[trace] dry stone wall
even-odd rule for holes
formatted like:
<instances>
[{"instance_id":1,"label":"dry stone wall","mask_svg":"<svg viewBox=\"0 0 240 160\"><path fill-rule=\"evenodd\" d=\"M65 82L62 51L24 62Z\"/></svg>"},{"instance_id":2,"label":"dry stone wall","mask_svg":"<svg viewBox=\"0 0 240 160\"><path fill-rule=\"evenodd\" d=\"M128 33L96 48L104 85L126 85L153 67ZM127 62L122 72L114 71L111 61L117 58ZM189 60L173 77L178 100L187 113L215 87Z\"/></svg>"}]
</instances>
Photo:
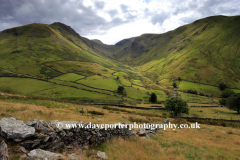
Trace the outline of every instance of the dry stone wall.
<instances>
[{"instance_id":1,"label":"dry stone wall","mask_svg":"<svg viewBox=\"0 0 240 160\"><path fill-rule=\"evenodd\" d=\"M28 150L39 149L54 151L61 148L66 149L71 149L72 147L76 147L95 146L105 141L114 137L129 138L134 135L133 131L126 128L108 128L106 131L105 128L101 129L95 128L85 128L90 123L84 123L80 121L79 122L75 121L64 121L60 123L65 124L73 124L82 125L85 127L81 128L80 127L74 128L58 127L55 125L59 122L57 120L48 122L48 123L42 120L35 119L25 123L21 120L14 118L2 118L0 120L1 136L6 138L12 140L17 143L21 146Z\"/></svg>"}]
</instances>

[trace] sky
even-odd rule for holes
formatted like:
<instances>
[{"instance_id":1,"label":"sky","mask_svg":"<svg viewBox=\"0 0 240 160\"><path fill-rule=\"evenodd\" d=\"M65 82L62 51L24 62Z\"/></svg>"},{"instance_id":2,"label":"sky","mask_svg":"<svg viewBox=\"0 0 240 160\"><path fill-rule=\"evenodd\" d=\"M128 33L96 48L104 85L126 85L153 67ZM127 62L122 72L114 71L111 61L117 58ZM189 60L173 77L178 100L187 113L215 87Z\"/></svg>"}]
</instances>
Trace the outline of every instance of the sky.
<instances>
[{"instance_id":1,"label":"sky","mask_svg":"<svg viewBox=\"0 0 240 160\"><path fill-rule=\"evenodd\" d=\"M0 0L0 31L10 28L24 25L32 23L38 23L51 24L55 22L61 22L71 27L82 36L91 39L98 39L107 44L114 44L123 39L139 36L146 33L155 33L160 34L175 29L180 26L191 23L199 19L211 16L219 15L232 16L240 15L240 0Z\"/></svg>"}]
</instances>

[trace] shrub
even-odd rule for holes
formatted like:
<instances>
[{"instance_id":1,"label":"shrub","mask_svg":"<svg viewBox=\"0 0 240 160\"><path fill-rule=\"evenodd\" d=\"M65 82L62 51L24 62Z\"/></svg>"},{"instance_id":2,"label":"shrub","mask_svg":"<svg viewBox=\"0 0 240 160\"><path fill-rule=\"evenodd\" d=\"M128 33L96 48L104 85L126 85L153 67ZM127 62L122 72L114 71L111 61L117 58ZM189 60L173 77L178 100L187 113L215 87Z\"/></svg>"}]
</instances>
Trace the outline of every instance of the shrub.
<instances>
[{"instance_id":1,"label":"shrub","mask_svg":"<svg viewBox=\"0 0 240 160\"><path fill-rule=\"evenodd\" d=\"M93 115L104 115L104 113L93 110L94 111L89 111L87 112Z\"/></svg>"},{"instance_id":2,"label":"shrub","mask_svg":"<svg viewBox=\"0 0 240 160\"><path fill-rule=\"evenodd\" d=\"M228 109L233 110L238 112L239 115L240 113L240 93L236 93L238 94L234 94L229 97L228 97L226 105Z\"/></svg>"},{"instance_id":3,"label":"shrub","mask_svg":"<svg viewBox=\"0 0 240 160\"><path fill-rule=\"evenodd\" d=\"M193 94L197 94L197 91L195 90L190 89L188 90L187 91L187 92Z\"/></svg>"},{"instance_id":4,"label":"shrub","mask_svg":"<svg viewBox=\"0 0 240 160\"><path fill-rule=\"evenodd\" d=\"M234 94L234 92L230 89L226 89L221 93L220 97L225 98L227 98Z\"/></svg>"},{"instance_id":5,"label":"shrub","mask_svg":"<svg viewBox=\"0 0 240 160\"><path fill-rule=\"evenodd\" d=\"M188 105L186 101L178 97L173 97L166 99L166 100L164 104L167 111L172 112L173 112L175 116L179 115L180 113L184 113L188 114L189 110L189 109Z\"/></svg>"},{"instance_id":6,"label":"shrub","mask_svg":"<svg viewBox=\"0 0 240 160\"><path fill-rule=\"evenodd\" d=\"M223 98L219 100L219 103L224 106L226 105L226 99Z\"/></svg>"},{"instance_id":7,"label":"shrub","mask_svg":"<svg viewBox=\"0 0 240 160\"><path fill-rule=\"evenodd\" d=\"M176 82L173 82L173 87L176 88L177 88L177 86Z\"/></svg>"},{"instance_id":8,"label":"shrub","mask_svg":"<svg viewBox=\"0 0 240 160\"><path fill-rule=\"evenodd\" d=\"M149 101L155 103L157 101L157 97L155 93L152 93L150 97L149 96Z\"/></svg>"},{"instance_id":9,"label":"shrub","mask_svg":"<svg viewBox=\"0 0 240 160\"><path fill-rule=\"evenodd\" d=\"M122 94L123 94L124 88L123 86L118 86L118 90L117 93Z\"/></svg>"},{"instance_id":10,"label":"shrub","mask_svg":"<svg viewBox=\"0 0 240 160\"><path fill-rule=\"evenodd\" d=\"M227 88L227 85L225 83L221 82L220 84L219 82L218 88L223 91Z\"/></svg>"},{"instance_id":11,"label":"shrub","mask_svg":"<svg viewBox=\"0 0 240 160\"><path fill-rule=\"evenodd\" d=\"M178 81L181 81L182 80L181 77L178 77Z\"/></svg>"}]
</instances>

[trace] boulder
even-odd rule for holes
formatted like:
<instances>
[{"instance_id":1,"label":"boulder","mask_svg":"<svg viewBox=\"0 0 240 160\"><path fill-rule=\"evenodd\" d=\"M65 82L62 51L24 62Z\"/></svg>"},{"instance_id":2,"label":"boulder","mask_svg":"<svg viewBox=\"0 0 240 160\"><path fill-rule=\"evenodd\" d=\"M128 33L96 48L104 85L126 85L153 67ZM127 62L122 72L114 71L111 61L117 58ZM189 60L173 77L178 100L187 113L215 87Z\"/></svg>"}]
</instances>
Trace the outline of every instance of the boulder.
<instances>
[{"instance_id":1,"label":"boulder","mask_svg":"<svg viewBox=\"0 0 240 160\"><path fill-rule=\"evenodd\" d=\"M169 119L165 119L163 122L164 124L168 124L170 122Z\"/></svg>"},{"instance_id":2,"label":"boulder","mask_svg":"<svg viewBox=\"0 0 240 160\"><path fill-rule=\"evenodd\" d=\"M7 138L8 139L24 139L33 136L35 133L35 128L27 125L21 120L15 118L11 118L9 117L7 118L2 118L0 121L1 134L2 136Z\"/></svg>"},{"instance_id":3,"label":"boulder","mask_svg":"<svg viewBox=\"0 0 240 160\"><path fill-rule=\"evenodd\" d=\"M76 121L60 121L62 122L58 122L56 126L57 126L59 130L69 130L73 128L74 125L74 129L76 126L78 129L79 125L76 125L80 123Z\"/></svg>"},{"instance_id":4,"label":"boulder","mask_svg":"<svg viewBox=\"0 0 240 160\"><path fill-rule=\"evenodd\" d=\"M79 158L77 157L78 156L73 153L73 154L70 154L68 156L70 160L79 160ZM81 159L81 158L80 159Z\"/></svg>"},{"instance_id":5,"label":"boulder","mask_svg":"<svg viewBox=\"0 0 240 160\"><path fill-rule=\"evenodd\" d=\"M53 152L45 151L40 149L37 149L33 150L28 153L28 157L37 158L45 160L45 159L50 160L54 160L65 159L65 157L63 155L54 153Z\"/></svg>"},{"instance_id":6,"label":"boulder","mask_svg":"<svg viewBox=\"0 0 240 160\"><path fill-rule=\"evenodd\" d=\"M99 151L97 153L97 157L100 158L101 158L105 160L109 158L105 155L105 152Z\"/></svg>"},{"instance_id":7,"label":"boulder","mask_svg":"<svg viewBox=\"0 0 240 160\"><path fill-rule=\"evenodd\" d=\"M4 141L3 139L2 142L0 144L0 160L9 160L9 157L7 145Z\"/></svg>"}]
</instances>

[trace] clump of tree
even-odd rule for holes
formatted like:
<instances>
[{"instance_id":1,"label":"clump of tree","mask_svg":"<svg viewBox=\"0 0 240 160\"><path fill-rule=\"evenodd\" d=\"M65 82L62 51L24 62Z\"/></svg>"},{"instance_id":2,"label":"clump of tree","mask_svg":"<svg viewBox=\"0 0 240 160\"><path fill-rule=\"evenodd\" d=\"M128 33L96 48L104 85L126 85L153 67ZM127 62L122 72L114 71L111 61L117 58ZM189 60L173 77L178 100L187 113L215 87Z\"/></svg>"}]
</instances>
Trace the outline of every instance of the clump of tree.
<instances>
[{"instance_id":1,"label":"clump of tree","mask_svg":"<svg viewBox=\"0 0 240 160\"><path fill-rule=\"evenodd\" d=\"M225 83L221 82L220 82L218 86L218 88L222 91L224 91L227 87L227 85Z\"/></svg>"},{"instance_id":2,"label":"clump of tree","mask_svg":"<svg viewBox=\"0 0 240 160\"><path fill-rule=\"evenodd\" d=\"M172 113L176 116L182 113L184 113L188 114L189 112L189 107L186 101L178 97L173 97L166 99L166 100L164 104L166 109L166 110L170 112L171 113Z\"/></svg>"},{"instance_id":3,"label":"clump of tree","mask_svg":"<svg viewBox=\"0 0 240 160\"><path fill-rule=\"evenodd\" d=\"M238 94L234 94L227 98L227 102L226 105L228 109L232 110L237 111L238 114L240 114L240 93L236 93Z\"/></svg>"},{"instance_id":4,"label":"clump of tree","mask_svg":"<svg viewBox=\"0 0 240 160\"><path fill-rule=\"evenodd\" d=\"M176 82L173 82L172 86L175 88L177 88L177 86Z\"/></svg>"},{"instance_id":5,"label":"clump of tree","mask_svg":"<svg viewBox=\"0 0 240 160\"><path fill-rule=\"evenodd\" d=\"M187 93L196 94L198 94L196 90L189 89L188 91L187 89Z\"/></svg>"},{"instance_id":6,"label":"clump of tree","mask_svg":"<svg viewBox=\"0 0 240 160\"><path fill-rule=\"evenodd\" d=\"M153 92L149 98L149 101L155 103L157 100L157 95L154 93Z\"/></svg>"},{"instance_id":7,"label":"clump of tree","mask_svg":"<svg viewBox=\"0 0 240 160\"><path fill-rule=\"evenodd\" d=\"M124 88L123 86L118 86L118 90L117 93L122 94L123 94L125 89Z\"/></svg>"},{"instance_id":8,"label":"clump of tree","mask_svg":"<svg viewBox=\"0 0 240 160\"><path fill-rule=\"evenodd\" d=\"M221 93L220 97L223 98L227 98L234 94L234 90L233 92L232 90L228 88L226 89Z\"/></svg>"},{"instance_id":9,"label":"clump of tree","mask_svg":"<svg viewBox=\"0 0 240 160\"><path fill-rule=\"evenodd\" d=\"M227 99L223 98L219 100L219 102L222 106L226 106L226 100Z\"/></svg>"}]
</instances>

